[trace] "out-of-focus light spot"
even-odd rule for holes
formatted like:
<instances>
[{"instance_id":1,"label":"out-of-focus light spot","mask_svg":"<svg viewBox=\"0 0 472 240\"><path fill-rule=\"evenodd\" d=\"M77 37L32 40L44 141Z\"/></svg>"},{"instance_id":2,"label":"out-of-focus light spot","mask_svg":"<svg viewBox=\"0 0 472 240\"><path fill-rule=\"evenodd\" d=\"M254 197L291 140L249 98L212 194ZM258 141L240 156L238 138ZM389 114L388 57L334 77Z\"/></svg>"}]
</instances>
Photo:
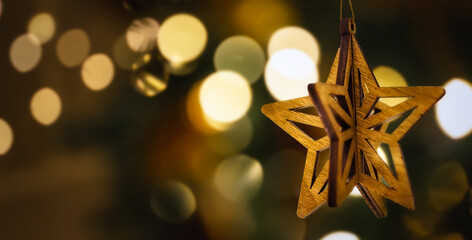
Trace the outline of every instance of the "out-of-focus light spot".
<instances>
[{"instance_id":1,"label":"out-of-focus light spot","mask_svg":"<svg viewBox=\"0 0 472 240\"><path fill-rule=\"evenodd\" d=\"M172 16L164 21L158 34L157 44L163 56L174 64L181 64L189 62L196 59L203 51L207 42L207 32L205 27L199 19L189 14L178 14Z\"/></svg>"},{"instance_id":2,"label":"out-of-focus light spot","mask_svg":"<svg viewBox=\"0 0 472 240\"><path fill-rule=\"evenodd\" d=\"M443 132L451 138L454 139L459 139L466 136L472 132L472 108L469 106L472 106L472 85L468 82L462 79L456 79L449 80L444 86L446 92L445 96L435 105L436 115L436 119Z\"/></svg>"},{"instance_id":3,"label":"out-of-focus light spot","mask_svg":"<svg viewBox=\"0 0 472 240\"><path fill-rule=\"evenodd\" d=\"M429 211L419 212L412 214L405 214L403 217L404 224L407 229L414 233L415 239L417 239L420 237L425 237L431 234L434 230L438 223L441 219L440 213L436 211L427 210Z\"/></svg>"},{"instance_id":4,"label":"out-of-focus light spot","mask_svg":"<svg viewBox=\"0 0 472 240\"><path fill-rule=\"evenodd\" d=\"M194 195L192 191L188 186L181 182L175 181L167 181L161 185L157 187L151 192L150 197L150 201L151 207L154 213L160 218L166 221L173 222L182 222L188 219L194 212L196 208L196 200Z\"/></svg>"},{"instance_id":5,"label":"out-of-focus light spot","mask_svg":"<svg viewBox=\"0 0 472 240\"><path fill-rule=\"evenodd\" d=\"M361 193L357 187L354 187L349 196L356 197L361 197L362 195Z\"/></svg>"},{"instance_id":6,"label":"out-of-focus light spot","mask_svg":"<svg viewBox=\"0 0 472 240\"><path fill-rule=\"evenodd\" d=\"M81 76L84 83L90 90L97 91L101 90L107 87L111 82L113 78L114 74L114 67L112 62L110 58L105 54L99 53L100 54L95 54L87 58L82 65Z\"/></svg>"},{"instance_id":7,"label":"out-of-focus light spot","mask_svg":"<svg viewBox=\"0 0 472 240\"><path fill-rule=\"evenodd\" d=\"M59 37L58 42L56 48L57 54L60 61L64 66L69 67L74 67L80 65L84 59L88 56L90 49L90 41L88 36L83 30L79 29L73 29L64 33Z\"/></svg>"},{"instance_id":8,"label":"out-of-focus light spot","mask_svg":"<svg viewBox=\"0 0 472 240\"><path fill-rule=\"evenodd\" d=\"M380 66L375 68L373 72L376 79L381 87L403 87L408 86L408 84L404 77L397 71L395 69L385 66ZM380 98L380 101L390 106L394 106L398 104L407 100L409 99L405 97L400 97L398 98Z\"/></svg>"},{"instance_id":9,"label":"out-of-focus light spot","mask_svg":"<svg viewBox=\"0 0 472 240\"><path fill-rule=\"evenodd\" d=\"M260 45L254 40L245 36L233 36L223 41L218 47L215 52L214 59L215 68L220 71L223 70L228 70L236 72L242 75L251 83L253 83L259 79L264 69L265 59L264 53Z\"/></svg>"},{"instance_id":10,"label":"out-of-focus light spot","mask_svg":"<svg viewBox=\"0 0 472 240\"><path fill-rule=\"evenodd\" d=\"M33 96L31 100L30 106L31 112L36 121L43 125L50 125L55 122L58 118L62 110L62 105L61 100L57 93L51 88L46 87L37 91Z\"/></svg>"},{"instance_id":11,"label":"out-of-focus light spot","mask_svg":"<svg viewBox=\"0 0 472 240\"><path fill-rule=\"evenodd\" d=\"M238 5L234 9L233 21L237 32L253 37L260 42L267 42L272 33L283 26L292 25L296 23L296 14L293 8L289 3L289 1L277 0L260 0L256 1L250 0L245 0L243 1L238 1Z\"/></svg>"},{"instance_id":12,"label":"out-of-focus light spot","mask_svg":"<svg viewBox=\"0 0 472 240\"><path fill-rule=\"evenodd\" d=\"M229 71L220 71L212 74L203 81L199 94L199 99L203 112L208 118L221 123L232 123L243 117L248 111L252 101L252 92L249 83L239 74Z\"/></svg>"},{"instance_id":13,"label":"out-of-focus light spot","mask_svg":"<svg viewBox=\"0 0 472 240\"><path fill-rule=\"evenodd\" d=\"M13 132L9 124L4 120L0 118L0 155L4 155L8 152L12 145L13 141Z\"/></svg>"},{"instance_id":14,"label":"out-of-focus light spot","mask_svg":"<svg viewBox=\"0 0 472 240\"><path fill-rule=\"evenodd\" d=\"M41 43L43 44L49 41L53 36L55 32L55 22L52 16L48 13L40 13L33 17L30 21L28 27L28 32L33 34L37 36Z\"/></svg>"},{"instance_id":15,"label":"out-of-focus light spot","mask_svg":"<svg viewBox=\"0 0 472 240\"><path fill-rule=\"evenodd\" d=\"M261 164L255 159L246 155L241 154L228 158L220 163L215 172L214 179L214 183L218 191L226 198L233 201L238 202L240 201L245 202L251 199L259 190L262 183L263 175L263 170Z\"/></svg>"},{"instance_id":16,"label":"out-of-focus light spot","mask_svg":"<svg viewBox=\"0 0 472 240\"><path fill-rule=\"evenodd\" d=\"M160 57L152 56L149 52L133 63L132 68L131 78L131 82L136 91L147 97L152 97L164 91L167 87L169 79L169 68L167 63Z\"/></svg>"},{"instance_id":17,"label":"out-of-focus light spot","mask_svg":"<svg viewBox=\"0 0 472 240\"><path fill-rule=\"evenodd\" d=\"M269 57L281 50L289 48L299 50L310 56L314 63L318 63L320 58L320 48L318 43L314 36L309 32L303 28L291 26L282 28L276 31L271 37L268 44L268 51Z\"/></svg>"},{"instance_id":18,"label":"out-of-focus light spot","mask_svg":"<svg viewBox=\"0 0 472 240\"><path fill-rule=\"evenodd\" d=\"M126 34L126 40L129 47L133 50L137 52L144 52L149 51L155 48L156 44L157 34L159 29L159 25L157 21L152 18L147 17L145 18L138 19L132 22L132 23L128 28Z\"/></svg>"},{"instance_id":19,"label":"out-of-focus light spot","mask_svg":"<svg viewBox=\"0 0 472 240\"><path fill-rule=\"evenodd\" d=\"M169 62L170 72L171 74L179 76L184 76L189 74L196 70L199 65L199 62L197 61L190 61L192 62L183 63L179 63Z\"/></svg>"},{"instance_id":20,"label":"out-of-focus light spot","mask_svg":"<svg viewBox=\"0 0 472 240\"><path fill-rule=\"evenodd\" d=\"M337 231L330 233L322 237L320 240L360 240L358 236L350 232L344 231Z\"/></svg>"},{"instance_id":21,"label":"out-of-focus light spot","mask_svg":"<svg viewBox=\"0 0 472 240\"><path fill-rule=\"evenodd\" d=\"M273 97L280 101L306 96L308 95L307 84L318 82L318 70L310 57L302 51L294 49L285 49L275 53L270 58L265 70L265 83L269 91Z\"/></svg>"},{"instance_id":22,"label":"out-of-focus light spot","mask_svg":"<svg viewBox=\"0 0 472 240\"><path fill-rule=\"evenodd\" d=\"M244 150L248 146L251 141L253 134L253 126L251 121L249 117L245 116L227 129L227 130L214 134L210 135L208 138L208 144L211 149L215 152L223 154L235 154Z\"/></svg>"},{"instance_id":23,"label":"out-of-focus light spot","mask_svg":"<svg viewBox=\"0 0 472 240\"><path fill-rule=\"evenodd\" d=\"M30 33L21 35L14 40L10 48L10 59L12 64L16 70L23 73L27 72L31 70L36 67L39 62L41 58L42 53L41 44L39 40L36 35Z\"/></svg>"},{"instance_id":24,"label":"out-of-focus light spot","mask_svg":"<svg viewBox=\"0 0 472 240\"><path fill-rule=\"evenodd\" d=\"M466 173L462 165L455 161L445 163L438 168L437 168L430 182L429 193L430 199L433 206L438 210L442 211L450 209L454 207L462 201L468 191L469 186Z\"/></svg>"},{"instance_id":25,"label":"out-of-focus light spot","mask_svg":"<svg viewBox=\"0 0 472 240\"><path fill-rule=\"evenodd\" d=\"M208 134L213 134L217 132L222 131L221 130L213 128L206 120L201 106L199 100L199 94L201 86L203 81L197 81L191 89L188 94L186 103L186 107L188 119L192 126L197 130L203 133Z\"/></svg>"},{"instance_id":26,"label":"out-of-focus light spot","mask_svg":"<svg viewBox=\"0 0 472 240\"><path fill-rule=\"evenodd\" d=\"M143 54L142 53L138 53L132 50L127 44L125 35L121 35L115 42L113 48L113 57L117 65L123 69L128 70L132 68L133 63L139 59Z\"/></svg>"}]
</instances>

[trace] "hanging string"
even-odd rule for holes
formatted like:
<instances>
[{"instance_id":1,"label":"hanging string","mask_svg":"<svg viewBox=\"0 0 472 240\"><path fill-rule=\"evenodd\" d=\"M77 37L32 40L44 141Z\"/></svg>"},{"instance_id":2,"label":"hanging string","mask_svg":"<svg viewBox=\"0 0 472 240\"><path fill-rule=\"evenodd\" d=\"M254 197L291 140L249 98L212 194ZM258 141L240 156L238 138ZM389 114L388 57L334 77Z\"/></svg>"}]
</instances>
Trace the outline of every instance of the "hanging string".
<instances>
[{"instance_id":1,"label":"hanging string","mask_svg":"<svg viewBox=\"0 0 472 240\"><path fill-rule=\"evenodd\" d=\"M353 8L351 1L352 0L349 0L350 7L352 16L353 23L355 19ZM343 2L343 1L344 0L340 0L340 19L342 19Z\"/></svg>"}]
</instances>

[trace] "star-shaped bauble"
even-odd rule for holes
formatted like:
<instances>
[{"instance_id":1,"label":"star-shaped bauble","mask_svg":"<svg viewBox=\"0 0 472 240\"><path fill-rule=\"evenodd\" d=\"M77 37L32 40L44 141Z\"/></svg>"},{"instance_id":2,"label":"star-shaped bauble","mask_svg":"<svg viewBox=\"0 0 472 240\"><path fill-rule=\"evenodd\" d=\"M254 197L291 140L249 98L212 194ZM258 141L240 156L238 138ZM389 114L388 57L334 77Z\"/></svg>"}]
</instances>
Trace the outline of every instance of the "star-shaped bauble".
<instances>
[{"instance_id":1,"label":"star-shaped bauble","mask_svg":"<svg viewBox=\"0 0 472 240\"><path fill-rule=\"evenodd\" d=\"M327 83L315 83L308 86L309 97L301 98L264 105L261 111L268 117L308 149L301 187L297 215L302 218L306 217L327 201L330 207L339 206L356 186L375 215L380 218L387 216L385 197L409 209L414 209L415 205L404 159L398 142L412 126L446 93L442 87L379 87L371 69L366 60L355 36L355 27L352 19L342 19L341 24L341 44L330 72ZM315 140L294 123L302 124L325 129L327 136ZM393 106L382 103L381 98L401 98L407 98L407 100ZM377 150L380 146L391 154L388 160L384 161ZM329 148L329 161L320 159L320 153ZM318 114L312 115L301 110L315 106Z\"/></svg>"}]
</instances>

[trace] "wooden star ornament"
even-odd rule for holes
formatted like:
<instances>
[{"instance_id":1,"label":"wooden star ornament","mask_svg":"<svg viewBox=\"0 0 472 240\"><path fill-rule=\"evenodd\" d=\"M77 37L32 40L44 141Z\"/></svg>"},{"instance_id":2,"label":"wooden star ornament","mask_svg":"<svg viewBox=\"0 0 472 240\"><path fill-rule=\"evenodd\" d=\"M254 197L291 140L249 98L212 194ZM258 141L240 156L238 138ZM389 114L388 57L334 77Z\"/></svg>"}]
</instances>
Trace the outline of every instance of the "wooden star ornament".
<instances>
[{"instance_id":1,"label":"wooden star ornament","mask_svg":"<svg viewBox=\"0 0 472 240\"><path fill-rule=\"evenodd\" d=\"M377 218L387 217L385 197L409 209L415 209L414 200L403 155L400 148L399 141L428 110L446 93L442 87L380 87L370 67L367 62L355 36L355 26L353 19L341 19L341 44L326 83L309 84L307 93L311 96L264 105L261 111L269 118L308 149L298 204L297 215L302 218L306 217L327 201L329 207L339 206L356 186ZM317 139L312 138L299 124L325 129L327 135ZM381 101L385 98L406 98L406 100L391 107ZM329 148L329 160L320 158L320 153ZM310 114L302 110L315 106L317 114ZM379 148L388 153L386 158L379 155Z\"/></svg>"}]
</instances>

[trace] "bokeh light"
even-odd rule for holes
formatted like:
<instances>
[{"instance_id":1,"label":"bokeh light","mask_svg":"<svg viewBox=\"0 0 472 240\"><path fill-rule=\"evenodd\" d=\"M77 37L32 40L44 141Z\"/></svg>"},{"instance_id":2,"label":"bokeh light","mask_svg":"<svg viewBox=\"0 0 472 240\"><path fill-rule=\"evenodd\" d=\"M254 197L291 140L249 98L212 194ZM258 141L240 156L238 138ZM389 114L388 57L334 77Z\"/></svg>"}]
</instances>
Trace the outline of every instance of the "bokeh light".
<instances>
[{"instance_id":1,"label":"bokeh light","mask_svg":"<svg viewBox=\"0 0 472 240\"><path fill-rule=\"evenodd\" d=\"M150 195L150 201L151 207L154 213L160 218L166 221L173 222L182 222L186 220L195 212L196 206L196 200L194 195L191 189L185 184L181 182L177 181L167 181L153 189Z\"/></svg>"},{"instance_id":2,"label":"bokeh light","mask_svg":"<svg viewBox=\"0 0 472 240\"><path fill-rule=\"evenodd\" d=\"M236 122L224 131L219 132L208 136L208 145L210 149L217 153L224 154L235 154L244 150L250 143L252 139L254 130L253 125L249 117L246 116Z\"/></svg>"},{"instance_id":3,"label":"bokeh light","mask_svg":"<svg viewBox=\"0 0 472 240\"><path fill-rule=\"evenodd\" d=\"M132 84L136 91L147 97L153 97L162 92L166 89L168 84L169 78L169 66L161 57L157 56L153 56L149 53L148 53L141 56L138 60L133 63L132 67L132 71L130 76Z\"/></svg>"},{"instance_id":4,"label":"bokeh light","mask_svg":"<svg viewBox=\"0 0 472 240\"><path fill-rule=\"evenodd\" d=\"M199 94L199 101L205 116L215 121L223 123L231 123L236 121L243 117L248 111L252 101L252 92L249 83L239 74L229 71L220 71L212 74L203 81Z\"/></svg>"},{"instance_id":5,"label":"bokeh light","mask_svg":"<svg viewBox=\"0 0 472 240\"><path fill-rule=\"evenodd\" d=\"M164 21L158 33L157 44L163 56L173 64L183 64L196 59L203 51L207 42L207 32L202 22L197 18L188 14L177 14L170 17Z\"/></svg>"},{"instance_id":6,"label":"bokeh light","mask_svg":"<svg viewBox=\"0 0 472 240\"><path fill-rule=\"evenodd\" d=\"M430 182L429 190L429 194L430 198L432 204L437 210L442 211L450 209L454 207L462 201L468 191L469 187L467 176L465 171L461 164L456 161L450 161L439 166L436 170Z\"/></svg>"},{"instance_id":7,"label":"bokeh light","mask_svg":"<svg viewBox=\"0 0 472 240\"><path fill-rule=\"evenodd\" d=\"M233 36L223 41L216 50L214 56L214 64L216 69L220 71L223 70L228 70L236 72L242 75L251 83L256 82L260 77L264 69L265 59L264 53L260 45L254 39L244 36Z\"/></svg>"},{"instance_id":8,"label":"bokeh light","mask_svg":"<svg viewBox=\"0 0 472 240\"><path fill-rule=\"evenodd\" d=\"M5 155L10 149L13 143L13 138L14 140L13 133L13 132L10 126L4 119L0 118L0 156L3 155Z\"/></svg>"},{"instance_id":9,"label":"bokeh light","mask_svg":"<svg viewBox=\"0 0 472 240\"><path fill-rule=\"evenodd\" d=\"M265 70L265 83L269 91L274 98L280 101L306 96L308 95L307 84L318 82L318 70L310 57L302 51L294 49L284 49L273 54L270 58Z\"/></svg>"},{"instance_id":10,"label":"bokeh light","mask_svg":"<svg viewBox=\"0 0 472 240\"><path fill-rule=\"evenodd\" d=\"M53 36L55 32L55 22L53 17L48 13L42 13L35 15L30 21L28 27L28 32L33 34L37 36L41 43L43 44L49 41Z\"/></svg>"},{"instance_id":11,"label":"bokeh light","mask_svg":"<svg viewBox=\"0 0 472 240\"><path fill-rule=\"evenodd\" d=\"M276 31L271 37L268 44L268 51L269 57L281 50L286 49L296 49L301 51L310 56L314 63L319 63L320 57L321 56L319 44L313 35L305 29L299 27L291 26L282 28Z\"/></svg>"},{"instance_id":12,"label":"bokeh light","mask_svg":"<svg viewBox=\"0 0 472 240\"><path fill-rule=\"evenodd\" d=\"M373 71L375 77L381 87L403 87L408 86L408 84L404 77L397 71L394 69L390 67L384 66L377 66ZM408 100L408 98L406 97L399 97L397 98L380 98L379 102L380 101L390 106L394 106L404 101Z\"/></svg>"},{"instance_id":13,"label":"bokeh light","mask_svg":"<svg viewBox=\"0 0 472 240\"><path fill-rule=\"evenodd\" d=\"M90 41L88 36L83 30L79 29L72 29L64 33L59 37L56 48L58 58L63 65L67 67L74 67L80 65L89 54L90 48Z\"/></svg>"},{"instance_id":14,"label":"bokeh light","mask_svg":"<svg viewBox=\"0 0 472 240\"><path fill-rule=\"evenodd\" d=\"M42 50L40 41L36 35L29 33L21 35L14 40L10 48L10 59L12 64L15 69L22 73L28 72L35 68L38 64L41 58L42 54Z\"/></svg>"},{"instance_id":15,"label":"bokeh light","mask_svg":"<svg viewBox=\"0 0 472 240\"><path fill-rule=\"evenodd\" d=\"M81 76L84 83L90 90L97 91L101 90L105 88L110 84L113 79L114 75L114 67L111 59L107 55L102 53L98 53L90 56L84 62L82 66L81 72Z\"/></svg>"},{"instance_id":16,"label":"bokeh light","mask_svg":"<svg viewBox=\"0 0 472 240\"><path fill-rule=\"evenodd\" d=\"M337 231L330 233L322 237L320 240L360 240L358 236L353 233L345 231Z\"/></svg>"},{"instance_id":17,"label":"bokeh light","mask_svg":"<svg viewBox=\"0 0 472 240\"><path fill-rule=\"evenodd\" d=\"M261 164L255 159L246 155L240 154L226 159L220 163L215 172L214 179L214 183L218 191L226 198L232 201L238 202L240 201L245 202L253 198L259 190L262 183L263 175L263 170Z\"/></svg>"},{"instance_id":18,"label":"bokeh light","mask_svg":"<svg viewBox=\"0 0 472 240\"><path fill-rule=\"evenodd\" d=\"M444 86L446 93L444 97L435 105L436 119L440 127L446 135L453 139L460 139L468 135L472 132L472 108L469 106L472 106L472 85L463 79L455 78L447 82Z\"/></svg>"},{"instance_id":19,"label":"bokeh light","mask_svg":"<svg viewBox=\"0 0 472 240\"><path fill-rule=\"evenodd\" d=\"M123 69L128 70L132 68L133 63L139 59L139 58L144 54L133 51L129 46L126 41L126 36L122 34L115 42L113 48L113 57L117 65Z\"/></svg>"},{"instance_id":20,"label":"bokeh light","mask_svg":"<svg viewBox=\"0 0 472 240\"><path fill-rule=\"evenodd\" d=\"M60 115L62 109L62 105L61 100L58 94L51 88L46 87L37 91L33 96L31 100L30 107L31 112L33 116L36 121L43 125L50 125L56 121Z\"/></svg>"},{"instance_id":21,"label":"bokeh light","mask_svg":"<svg viewBox=\"0 0 472 240\"><path fill-rule=\"evenodd\" d=\"M156 47L157 34L159 29L159 24L155 19L148 17L144 17L146 18L141 18L134 21L132 23L128 28L126 32L126 40L129 47L133 50L137 52L144 52L152 50Z\"/></svg>"}]
</instances>

